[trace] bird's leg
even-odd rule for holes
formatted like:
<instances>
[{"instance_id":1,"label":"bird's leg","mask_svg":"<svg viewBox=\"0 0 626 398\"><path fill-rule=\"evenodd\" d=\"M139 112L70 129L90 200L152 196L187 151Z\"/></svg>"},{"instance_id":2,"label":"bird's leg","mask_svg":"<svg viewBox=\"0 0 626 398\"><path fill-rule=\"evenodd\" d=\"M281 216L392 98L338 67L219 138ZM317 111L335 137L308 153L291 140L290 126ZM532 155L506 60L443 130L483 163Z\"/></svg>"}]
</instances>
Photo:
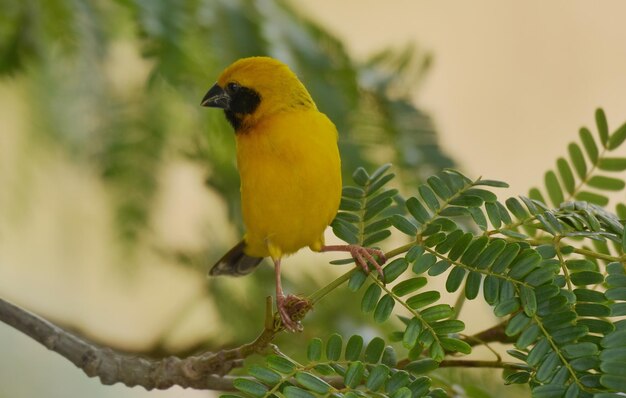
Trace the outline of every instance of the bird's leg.
<instances>
[{"instance_id":1,"label":"bird's leg","mask_svg":"<svg viewBox=\"0 0 626 398\"><path fill-rule=\"evenodd\" d=\"M380 250L362 247L362 246L350 244L350 245L324 245L321 250L322 252L339 251L349 252L355 260L367 274L369 272L369 268L367 262L371 263L383 279L384 281L384 274L381 265L385 263L386 259L384 253Z\"/></svg>"},{"instance_id":2,"label":"bird's leg","mask_svg":"<svg viewBox=\"0 0 626 398\"><path fill-rule=\"evenodd\" d=\"M297 331L301 329L300 325L296 322L292 320L290 315L289 315L287 303L289 298L285 296L282 288L280 267L281 259L273 259L275 267L276 291L276 295L277 309L282 321L283 326L288 330L292 332Z\"/></svg>"}]
</instances>

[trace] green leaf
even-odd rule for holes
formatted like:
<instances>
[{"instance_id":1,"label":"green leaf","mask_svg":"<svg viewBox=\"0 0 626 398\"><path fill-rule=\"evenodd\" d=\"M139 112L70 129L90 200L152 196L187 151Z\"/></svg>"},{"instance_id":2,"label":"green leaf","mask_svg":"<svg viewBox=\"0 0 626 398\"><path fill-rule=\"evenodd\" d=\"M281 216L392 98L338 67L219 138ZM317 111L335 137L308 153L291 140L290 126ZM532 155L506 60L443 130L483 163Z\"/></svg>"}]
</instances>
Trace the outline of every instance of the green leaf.
<instances>
[{"instance_id":1,"label":"green leaf","mask_svg":"<svg viewBox=\"0 0 626 398\"><path fill-rule=\"evenodd\" d=\"M471 271L468 276L466 281L465 290L465 297L470 300L475 299L478 295L480 289L480 285L482 280L482 276L479 272Z\"/></svg>"},{"instance_id":2,"label":"green leaf","mask_svg":"<svg viewBox=\"0 0 626 398\"><path fill-rule=\"evenodd\" d=\"M367 222L376 216L384 210L389 207L393 204L393 200L390 198L386 198L373 204L368 203L366 209L363 219Z\"/></svg>"},{"instance_id":3,"label":"green leaf","mask_svg":"<svg viewBox=\"0 0 626 398\"><path fill-rule=\"evenodd\" d=\"M568 146L568 150L572 164L573 164L577 174L580 179L582 180L586 179L587 170L587 166L582 152L578 144L574 143L570 143Z\"/></svg>"},{"instance_id":4,"label":"green leaf","mask_svg":"<svg viewBox=\"0 0 626 398\"><path fill-rule=\"evenodd\" d=\"M446 351L457 352L464 354L470 354L472 350L470 345L463 341L455 338L445 337L441 337L440 342L443 347Z\"/></svg>"},{"instance_id":5,"label":"green leaf","mask_svg":"<svg viewBox=\"0 0 626 398\"><path fill-rule=\"evenodd\" d=\"M419 222L423 224L427 222L430 218L430 215L424 207L419 200L414 197L410 197L406 202L407 209L415 219Z\"/></svg>"},{"instance_id":6,"label":"green leaf","mask_svg":"<svg viewBox=\"0 0 626 398\"><path fill-rule=\"evenodd\" d=\"M522 332L530 323L531 319L523 312L519 312L510 319L506 326L505 331L506 336L515 336Z\"/></svg>"},{"instance_id":7,"label":"green leaf","mask_svg":"<svg viewBox=\"0 0 626 398\"><path fill-rule=\"evenodd\" d=\"M385 348L385 344L384 340L379 337L376 337L370 341L365 350L364 359L366 363L377 363L380 359L383 352Z\"/></svg>"},{"instance_id":8,"label":"green leaf","mask_svg":"<svg viewBox=\"0 0 626 398\"><path fill-rule=\"evenodd\" d=\"M464 194L465 195L476 196L481 198L484 202L488 203L492 203L497 201L497 196L493 193L490 191L484 189L476 188L471 188L467 190L466 190Z\"/></svg>"},{"instance_id":9,"label":"green leaf","mask_svg":"<svg viewBox=\"0 0 626 398\"><path fill-rule=\"evenodd\" d=\"M409 375L407 372L400 370L391 375L386 385L386 389L385 389L387 393L392 394L408 384L410 380Z\"/></svg>"},{"instance_id":10,"label":"green leaf","mask_svg":"<svg viewBox=\"0 0 626 398\"><path fill-rule=\"evenodd\" d=\"M550 345L548 341L544 336L539 341L530 351L526 361L530 366L537 366L546 354L551 350Z\"/></svg>"},{"instance_id":11,"label":"green leaf","mask_svg":"<svg viewBox=\"0 0 626 398\"><path fill-rule=\"evenodd\" d=\"M483 286L483 292L485 300L489 305L494 305L498 299L500 282L499 279L492 275L488 275L485 279Z\"/></svg>"},{"instance_id":12,"label":"green leaf","mask_svg":"<svg viewBox=\"0 0 626 398\"><path fill-rule=\"evenodd\" d=\"M508 188L509 184L508 183L496 180L482 179L481 179L474 183L475 186L487 186L499 188Z\"/></svg>"},{"instance_id":13,"label":"green leaf","mask_svg":"<svg viewBox=\"0 0 626 398\"><path fill-rule=\"evenodd\" d=\"M493 263L492 268L493 272L498 273L502 273L511 264L518 254L520 250L520 245L516 243L508 243L497 258Z\"/></svg>"},{"instance_id":14,"label":"green leaf","mask_svg":"<svg viewBox=\"0 0 626 398\"><path fill-rule=\"evenodd\" d=\"M580 272L572 273L570 277L572 283L577 286L596 284L604 282L604 277L601 273L592 271L582 271Z\"/></svg>"},{"instance_id":15,"label":"green leaf","mask_svg":"<svg viewBox=\"0 0 626 398\"><path fill-rule=\"evenodd\" d=\"M464 279L466 271L462 267L456 266L450 273L446 281L446 290L451 293L457 291Z\"/></svg>"},{"instance_id":16,"label":"green leaf","mask_svg":"<svg viewBox=\"0 0 626 398\"><path fill-rule=\"evenodd\" d=\"M386 381L389 375L390 370L386 365L379 364L371 370L366 382L366 386L368 390L375 392L381 389L381 388Z\"/></svg>"},{"instance_id":17,"label":"green leaf","mask_svg":"<svg viewBox=\"0 0 626 398\"><path fill-rule=\"evenodd\" d=\"M341 210L350 211L357 211L362 210L361 205L361 203L355 200L350 199L343 197L340 202L340 208Z\"/></svg>"},{"instance_id":18,"label":"green leaf","mask_svg":"<svg viewBox=\"0 0 626 398\"><path fill-rule=\"evenodd\" d=\"M527 316L532 316L536 313L537 309L537 302L535 294L533 289L527 287L522 285L520 289L520 296L521 304Z\"/></svg>"},{"instance_id":19,"label":"green leaf","mask_svg":"<svg viewBox=\"0 0 626 398\"><path fill-rule=\"evenodd\" d=\"M624 123L613 133L609 139L607 148L610 150L613 150L619 147L626 139L626 123Z\"/></svg>"},{"instance_id":20,"label":"green leaf","mask_svg":"<svg viewBox=\"0 0 626 398\"><path fill-rule=\"evenodd\" d=\"M361 304L361 311L366 313L374 310L379 299L381 294L382 290L376 283L372 283L365 292L362 299Z\"/></svg>"},{"instance_id":21,"label":"green leaf","mask_svg":"<svg viewBox=\"0 0 626 398\"><path fill-rule=\"evenodd\" d=\"M479 207L472 207L467 209L470 213L472 218L476 224L482 231L486 231L488 227L487 221L483 212Z\"/></svg>"},{"instance_id":22,"label":"green leaf","mask_svg":"<svg viewBox=\"0 0 626 398\"><path fill-rule=\"evenodd\" d=\"M365 192L362 188L351 186L344 186L342 190L342 196L343 196L354 199L359 199L365 196Z\"/></svg>"},{"instance_id":23,"label":"green leaf","mask_svg":"<svg viewBox=\"0 0 626 398\"><path fill-rule=\"evenodd\" d=\"M425 203L431 211L436 212L440 207L439 202L432 189L428 185L422 184L418 188L420 194Z\"/></svg>"},{"instance_id":24,"label":"green leaf","mask_svg":"<svg viewBox=\"0 0 626 398\"><path fill-rule=\"evenodd\" d=\"M414 379L415 380L407 387L411 390L414 397L421 397L425 395L428 391L431 385L431 381L429 377L425 376L421 376Z\"/></svg>"},{"instance_id":25,"label":"green leaf","mask_svg":"<svg viewBox=\"0 0 626 398\"><path fill-rule=\"evenodd\" d=\"M319 338L313 338L309 343L307 349L307 357L310 361L315 362L320 360L322 351L322 340Z\"/></svg>"},{"instance_id":26,"label":"green leaf","mask_svg":"<svg viewBox=\"0 0 626 398\"><path fill-rule=\"evenodd\" d=\"M421 312L422 319L427 322L436 321L448 318L453 315L453 310L451 306L447 304L440 304L433 306L423 310Z\"/></svg>"},{"instance_id":27,"label":"green leaf","mask_svg":"<svg viewBox=\"0 0 626 398\"><path fill-rule=\"evenodd\" d=\"M470 195L463 193L462 195L451 200L450 204L454 206L469 207L475 207L482 206L484 202L479 196Z\"/></svg>"},{"instance_id":28,"label":"green leaf","mask_svg":"<svg viewBox=\"0 0 626 398\"><path fill-rule=\"evenodd\" d=\"M588 356L597 355L599 351L597 346L595 344L587 342L571 344L562 347L562 351L567 358L571 359Z\"/></svg>"},{"instance_id":29,"label":"green leaf","mask_svg":"<svg viewBox=\"0 0 626 398\"><path fill-rule=\"evenodd\" d=\"M399 283L391 289L393 293L398 296L403 296L419 289L427 284L427 279L424 277L417 277L415 278L408 279Z\"/></svg>"},{"instance_id":30,"label":"green leaf","mask_svg":"<svg viewBox=\"0 0 626 398\"><path fill-rule=\"evenodd\" d=\"M423 241L424 246L428 247L432 247L441 243L446 239L446 236L444 232L438 232L430 236Z\"/></svg>"},{"instance_id":31,"label":"green leaf","mask_svg":"<svg viewBox=\"0 0 626 398\"><path fill-rule=\"evenodd\" d=\"M529 215L522 205L520 203L516 198L511 197L505 201L506 206L513 215L520 220L523 220L529 217ZM501 212L501 216L502 214L504 212Z\"/></svg>"},{"instance_id":32,"label":"green leaf","mask_svg":"<svg viewBox=\"0 0 626 398\"><path fill-rule=\"evenodd\" d=\"M332 387L327 383L318 377L310 373L306 372L298 372L295 376L296 381L303 387L311 391L313 391L319 394L325 394L329 392Z\"/></svg>"},{"instance_id":33,"label":"green leaf","mask_svg":"<svg viewBox=\"0 0 626 398\"><path fill-rule=\"evenodd\" d=\"M375 193L382 187L395 177L395 173L389 173L372 183L371 183L367 189L367 195L371 195Z\"/></svg>"},{"instance_id":34,"label":"green leaf","mask_svg":"<svg viewBox=\"0 0 626 398\"><path fill-rule=\"evenodd\" d=\"M526 249L521 252L514 262L510 267L508 274L512 279L520 280L528 274L539 266L542 260L540 255L533 249Z\"/></svg>"},{"instance_id":35,"label":"green leaf","mask_svg":"<svg viewBox=\"0 0 626 398\"><path fill-rule=\"evenodd\" d=\"M367 278L367 275L362 271L364 270L359 270L352 274L352 275L348 283L348 287L350 291L355 292L359 290L360 288L364 283Z\"/></svg>"},{"instance_id":36,"label":"green leaf","mask_svg":"<svg viewBox=\"0 0 626 398\"><path fill-rule=\"evenodd\" d=\"M432 176L427 179L428 184L433 190L442 200L446 200L452 196L452 193L447 186L438 176Z\"/></svg>"},{"instance_id":37,"label":"green leaf","mask_svg":"<svg viewBox=\"0 0 626 398\"><path fill-rule=\"evenodd\" d=\"M485 203L485 208L490 222L495 229L499 229L502 224L502 220L501 220L497 204L491 203L487 202L489 203Z\"/></svg>"},{"instance_id":38,"label":"green leaf","mask_svg":"<svg viewBox=\"0 0 626 398\"><path fill-rule=\"evenodd\" d=\"M516 348L525 349L530 345L534 343L540 335L541 331L537 325L531 325L522 332L515 343ZM526 315L523 313L519 313L521 314Z\"/></svg>"},{"instance_id":39,"label":"green leaf","mask_svg":"<svg viewBox=\"0 0 626 398\"><path fill-rule=\"evenodd\" d=\"M414 309L418 309L433 303L439 300L441 296L438 291L428 291L416 295L409 298L406 303L410 308Z\"/></svg>"},{"instance_id":40,"label":"green leaf","mask_svg":"<svg viewBox=\"0 0 626 398\"><path fill-rule=\"evenodd\" d=\"M446 254L463 235L463 231L459 229L453 231L446 236L445 235L445 240L438 244L436 248L436 251L441 254Z\"/></svg>"},{"instance_id":41,"label":"green leaf","mask_svg":"<svg viewBox=\"0 0 626 398\"><path fill-rule=\"evenodd\" d=\"M381 359L381 363L390 367L395 368L397 364L398 360L397 359L397 355L395 351L392 346L388 346L384 348L383 354Z\"/></svg>"},{"instance_id":42,"label":"green leaf","mask_svg":"<svg viewBox=\"0 0 626 398\"><path fill-rule=\"evenodd\" d=\"M614 191L618 191L623 189L626 184L625 184L623 180L615 178L604 176L596 175L587 181L587 185L600 189Z\"/></svg>"},{"instance_id":43,"label":"green leaf","mask_svg":"<svg viewBox=\"0 0 626 398\"><path fill-rule=\"evenodd\" d=\"M266 361L268 366L272 369L284 374L292 373L295 369L296 365L285 357L280 356L272 354L267 357Z\"/></svg>"},{"instance_id":44,"label":"green leaf","mask_svg":"<svg viewBox=\"0 0 626 398\"><path fill-rule=\"evenodd\" d=\"M412 271L417 274L420 274L428 270L437 262L437 258L431 253L426 253L419 257L418 258L412 267Z\"/></svg>"},{"instance_id":45,"label":"green leaf","mask_svg":"<svg viewBox=\"0 0 626 398\"><path fill-rule=\"evenodd\" d=\"M391 314L395 304L393 297L386 293L378 303L375 309L374 314L374 319L377 323L381 323L387 320Z\"/></svg>"},{"instance_id":46,"label":"green leaf","mask_svg":"<svg viewBox=\"0 0 626 398\"><path fill-rule=\"evenodd\" d=\"M467 249L473 238L473 234L468 232L463 235L453 246L448 255L448 258L452 261L456 261Z\"/></svg>"},{"instance_id":47,"label":"green leaf","mask_svg":"<svg viewBox=\"0 0 626 398\"><path fill-rule=\"evenodd\" d=\"M264 383L272 386L277 384L282 380L282 376L278 373L272 370L265 367L254 364L249 367L247 371L249 375L263 382Z\"/></svg>"},{"instance_id":48,"label":"green leaf","mask_svg":"<svg viewBox=\"0 0 626 398\"><path fill-rule=\"evenodd\" d=\"M391 235L391 231L387 230L383 230L381 231L380 231L370 235L363 241L362 246L366 247L370 247L374 245L374 244L384 240Z\"/></svg>"},{"instance_id":49,"label":"green leaf","mask_svg":"<svg viewBox=\"0 0 626 398\"><path fill-rule=\"evenodd\" d=\"M331 225L334 233L337 237L349 244L358 244L358 239L356 233L352 230L351 225L339 219L335 219Z\"/></svg>"},{"instance_id":50,"label":"green leaf","mask_svg":"<svg viewBox=\"0 0 626 398\"><path fill-rule=\"evenodd\" d=\"M602 347L607 348L622 347L626 346L626 330L619 330L608 335L602 339L601 343Z\"/></svg>"},{"instance_id":51,"label":"green leaf","mask_svg":"<svg viewBox=\"0 0 626 398\"><path fill-rule=\"evenodd\" d=\"M599 169L607 171L622 171L626 170L626 158L613 158L605 157L599 160L598 167Z\"/></svg>"},{"instance_id":52,"label":"green leaf","mask_svg":"<svg viewBox=\"0 0 626 398\"><path fill-rule=\"evenodd\" d=\"M501 317L511 314L516 311L520 309L520 302L517 297L513 297L500 302L494 309L494 313L496 316Z\"/></svg>"},{"instance_id":53,"label":"green leaf","mask_svg":"<svg viewBox=\"0 0 626 398\"><path fill-rule=\"evenodd\" d=\"M558 182L556 175L553 171L548 171L545 175L545 180L544 180L547 191L551 201L553 205L557 207L564 201L564 197L563 192Z\"/></svg>"},{"instance_id":54,"label":"green leaf","mask_svg":"<svg viewBox=\"0 0 626 398\"><path fill-rule=\"evenodd\" d=\"M409 322L405 331L403 337L402 343L405 348L410 349L415 345L418 337L422 330L421 320L420 322L417 318L412 318Z\"/></svg>"},{"instance_id":55,"label":"green leaf","mask_svg":"<svg viewBox=\"0 0 626 398\"><path fill-rule=\"evenodd\" d=\"M445 352L443 348L440 343L435 341L430 345L429 350L429 356L434 360L438 362L441 362L445 356Z\"/></svg>"},{"instance_id":56,"label":"green leaf","mask_svg":"<svg viewBox=\"0 0 626 398\"><path fill-rule=\"evenodd\" d=\"M606 387L612 389L616 391L626 391L626 376L620 375L601 375L600 380L601 384Z\"/></svg>"},{"instance_id":57,"label":"green leaf","mask_svg":"<svg viewBox=\"0 0 626 398\"><path fill-rule=\"evenodd\" d=\"M435 332L439 335L444 335L461 332L465 329L465 325L462 321L455 319L447 319L449 320L444 320L432 323L430 325Z\"/></svg>"},{"instance_id":58,"label":"green leaf","mask_svg":"<svg viewBox=\"0 0 626 398\"><path fill-rule=\"evenodd\" d=\"M268 390L268 387L256 381L242 378L238 378L233 381L233 386L238 390L247 394L251 395L255 397L263 397Z\"/></svg>"},{"instance_id":59,"label":"green leaf","mask_svg":"<svg viewBox=\"0 0 626 398\"><path fill-rule=\"evenodd\" d=\"M557 167L564 187L569 194L573 194L575 189L575 180L571 169L567 161L563 158L559 158L557 161Z\"/></svg>"},{"instance_id":60,"label":"green leaf","mask_svg":"<svg viewBox=\"0 0 626 398\"><path fill-rule=\"evenodd\" d=\"M442 209L439 214L443 217L451 217L466 216L470 214L467 208L463 207L454 206L450 206Z\"/></svg>"},{"instance_id":61,"label":"green leaf","mask_svg":"<svg viewBox=\"0 0 626 398\"><path fill-rule=\"evenodd\" d=\"M369 178L370 182L374 182L384 175L384 173L392 167L392 163L386 163L381 166L376 170L373 172Z\"/></svg>"},{"instance_id":62,"label":"green leaf","mask_svg":"<svg viewBox=\"0 0 626 398\"><path fill-rule=\"evenodd\" d=\"M609 136L608 123L604 112L601 108L597 108L595 115L596 123L598 130L600 141L605 148L606 148L609 140Z\"/></svg>"},{"instance_id":63,"label":"green leaf","mask_svg":"<svg viewBox=\"0 0 626 398\"><path fill-rule=\"evenodd\" d=\"M609 307L605 305L596 303L578 303L575 305L575 309L579 316L603 317L611 315Z\"/></svg>"},{"instance_id":64,"label":"green leaf","mask_svg":"<svg viewBox=\"0 0 626 398\"><path fill-rule=\"evenodd\" d=\"M389 218L383 218L371 223L370 223L364 228L363 232L367 235L374 234L372 233L377 232L388 228L391 226L391 222Z\"/></svg>"},{"instance_id":65,"label":"green leaf","mask_svg":"<svg viewBox=\"0 0 626 398\"><path fill-rule=\"evenodd\" d=\"M428 275L432 276L436 276L441 274L445 272L451 265L450 261L445 260L441 260L437 262L428 270Z\"/></svg>"},{"instance_id":66,"label":"green leaf","mask_svg":"<svg viewBox=\"0 0 626 398\"><path fill-rule=\"evenodd\" d=\"M355 361L359 359L363 346L363 338L359 335L352 335L348 341L345 351L345 359L349 361Z\"/></svg>"},{"instance_id":67,"label":"green leaf","mask_svg":"<svg viewBox=\"0 0 626 398\"><path fill-rule=\"evenodd\" d=\"M564 386L560 385L550 384L546 384L544 385L540 385L532 389L532 398L555 398L559 397L559 398L564 396L566 390Z\"/></svg>"},{"instance_id":68,"label":"green leaf","mask_svg":"<svg viewBox=\"0 0 626 398\"><path fill-rule=\"evenodd\" d=\"M405 217L399 214L395 214L391 216L391 224L396 228L402 232L410 236L416 236L417 232L417 228L415 224Z\"/></svg>"},{"instance_id":69,"label":"green leaf","mask_svg":"<svg viewBox=\"0 0 626 398\"><path fill-rule=\"evenodd\" d=\"M337 361L340 359L342 350L343 343L341 335L334 333L328 338L326 346L326 356L329 361Z\"/></svg>"},{"instance_id":70,"label":"green leaf","mask_svg":"<svg viewBox=\"0 0 626 398\"><path fill-rule=\"evenodd\" d=\"M352 176L354 182L360 186L366 186L369 182L370 177L369 176L366 170L362 167L358 167L355 171Z\"/></svg>"},{"instance_id":71,"label":"green leaf","mask_svg":"<svg viewBox=\"0 0 626 398\"><path fill-rule=\"evenodd\" d=\"M385 283L390 283L396 280L408 267L408 263L405 258L401 257L392 261L384 267L383 271Z\"/></svg>"},{"instance_id":72,"label":"green leaf","mask_svg":"<svg viewBox=\"0 0 626 398\"><path fill-rule=\"evenodd\" d=\"M283 393L286 398L317 398L313 394L307 391L295 386L288 386L284 388Z\"/></svg>"},{"instance_id":73,"label":"green leaf","mask_svg":"<svg viewBox=\"0 0 626 398\"><path fill-rule=\"evenodd\" d=\"M486 269L491 265L504 249L506 245L505 241L501 239L494 239L489 244L480 254L473 265L479 269Z\"/></svg>"},{"instance_id":74,"label":"green leaf","mask_svg":"<svg viewBox=\"0 0 626 398\"><path fill-rule=\"evenodd\" d=\"M598 205L602 207L606 206L609 202L608 197L595 193L587 191L579 191L575 196L576 199L580 201L592 203Z\"/></svg>"},{"instance_id":75,"label":"green leaf","mask_svg":"<svg viewBox=\"0 0 626 398\"><path fill-rule=\"evenodd\" d=\"M592 164L596 164L598 160L598 149L591 133L587 128L584 127L579 130L579 135L584 147L587 154Z\"/></svg>"},{"instance_id":76,"label":"green leaf","mask_svg":"<svg viewBox=\"0 0 626 398\"><path fill-rule=\"evenodd\" d=\"M414 374L423 374L431 372L439 367L439 363L431 358L425 358L410 362L407 366L406 364L405 370Z\"/></svg>"},{"instance_id":77,"label":"green leaf","mask_svg":"<svg viewBox=\"0 0 626 398\"><path fill-rule=\"evenodd\" d=\"M509 374L505 377L505 385L518 384L524 384L528 383L530 379L530 375L528 372L522 371L521 372L517 372ZM532 396L536 397L536 394Z\"/></svg>"}]
</instances>

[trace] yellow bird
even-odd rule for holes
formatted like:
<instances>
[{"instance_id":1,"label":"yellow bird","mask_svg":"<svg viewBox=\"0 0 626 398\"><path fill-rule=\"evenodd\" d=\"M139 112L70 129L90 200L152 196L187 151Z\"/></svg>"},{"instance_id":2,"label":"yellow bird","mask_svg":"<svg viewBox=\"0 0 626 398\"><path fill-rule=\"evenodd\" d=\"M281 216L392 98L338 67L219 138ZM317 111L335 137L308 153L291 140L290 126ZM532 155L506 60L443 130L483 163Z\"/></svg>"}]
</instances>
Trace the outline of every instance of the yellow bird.
<instances>
[{"instance_id":1,"label":"yellow bird","mask_svg":"<svg viewBox=\"0 0 626 398\"><path fill-rule=\"evenodd\" d=\"M287 65L268 57L251 57L238 60L226 68L202 100L201 105L223 109L227 119L235 131L238 167L241 179L241 202L246 233L242 241L219 260L210 271L211 275L243 275L252 271L264 257L271 257L275 266L277 308L284 326L292 332L300 327L291 319L281 285L280 270L281 258L308 246L314 251L348 251L362 268L368 272L368 261L380 272L385 259L381 251L354 245L325 246L323 232L335 217L340 203L342 186L340 158L337 143L337 129L327 116L319 111L308 91Z\"/></svg>"}]
</instances>

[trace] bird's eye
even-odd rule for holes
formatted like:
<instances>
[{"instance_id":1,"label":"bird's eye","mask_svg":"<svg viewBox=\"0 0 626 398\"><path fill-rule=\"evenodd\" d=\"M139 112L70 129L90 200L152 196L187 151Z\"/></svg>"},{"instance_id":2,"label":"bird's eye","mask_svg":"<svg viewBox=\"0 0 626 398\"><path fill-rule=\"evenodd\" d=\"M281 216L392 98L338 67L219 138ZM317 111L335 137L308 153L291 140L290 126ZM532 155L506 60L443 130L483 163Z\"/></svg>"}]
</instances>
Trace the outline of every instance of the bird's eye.
<instances>
[{"instance_id":1,"label":"bird's eye","mask_svg":"<svg viewBox=\"0 0 626 398\"><path fill-rule=\"evenodd\" d=\"M239 90L242 87L238 84L233 82L229 83L228 82L227 87L228 91L233 92L233 93Z\"/></svg>"}]
</instances>

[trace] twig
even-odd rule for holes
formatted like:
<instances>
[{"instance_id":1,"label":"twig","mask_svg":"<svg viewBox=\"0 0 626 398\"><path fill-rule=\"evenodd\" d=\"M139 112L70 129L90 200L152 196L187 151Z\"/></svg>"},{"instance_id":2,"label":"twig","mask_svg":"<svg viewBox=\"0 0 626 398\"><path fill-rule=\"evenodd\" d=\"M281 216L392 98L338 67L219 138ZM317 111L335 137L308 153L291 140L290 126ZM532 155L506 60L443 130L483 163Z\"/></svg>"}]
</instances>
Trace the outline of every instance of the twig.
<instances>
[{"instance_id":1,"label":"twig","mask_svg":"<svg viewBox=\"0 0 626 398\"><path fill-rule=\"evenodd\" d=\"M265 328L256 340L236 348L204 353L186 358L170 357L159 359L150 359L129 355L104 347L100 347L77 336L28 311L10 303L0 298L0 320L27 335L51 350L60 354L86 373L90 377L99 377L103 385L111 385L119 382L129 387L141 386L147 389L166 389L174 385L193 388L225 391L233 389L233 377L225 376L232 368L240 366L246 357L265 350L279 330L274 328Z\"/></svg>"}]
</instances>

